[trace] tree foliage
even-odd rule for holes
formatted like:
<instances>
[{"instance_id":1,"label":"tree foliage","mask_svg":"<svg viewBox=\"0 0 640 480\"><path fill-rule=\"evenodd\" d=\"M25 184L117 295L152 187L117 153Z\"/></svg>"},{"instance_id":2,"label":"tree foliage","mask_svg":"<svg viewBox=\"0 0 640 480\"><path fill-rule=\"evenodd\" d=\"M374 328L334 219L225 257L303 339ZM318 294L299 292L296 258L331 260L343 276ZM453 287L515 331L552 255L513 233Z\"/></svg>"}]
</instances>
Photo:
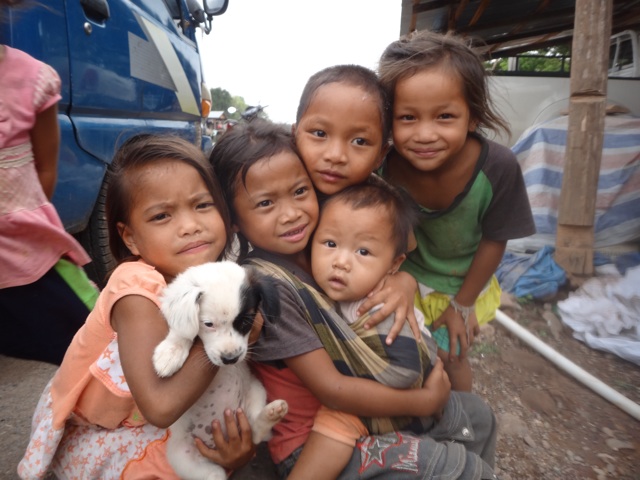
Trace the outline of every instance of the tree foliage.
<instances>
[{"instance_id":1,"label":"tree foliage","mask_svg":"<svg viewBox=\"0 0 640 480\"><path fill-rule=\"evenodd\" d=\"M538 72L570 73L570 45L559 45L527 52L518 55L514 57L495 58L484 63L486 68L495 72L507 71Z\"/></svg>"},{"instance_id":2,"label":"tree foliage","mask_svg":"<svg viewBox=\"0 0 640 480\"><path fill-rule=\"evenodd\" d=\"M232 96L227 90L220 88L214 88L210 89L212 101L211 111L224 111L227 119L240 120L242 113L249 107L242 96ZM267 113L262 112L259 117L268 119ZM233 107L237 110L233 113L228 112L229 107Z\"/></svg>"}]
</instances>

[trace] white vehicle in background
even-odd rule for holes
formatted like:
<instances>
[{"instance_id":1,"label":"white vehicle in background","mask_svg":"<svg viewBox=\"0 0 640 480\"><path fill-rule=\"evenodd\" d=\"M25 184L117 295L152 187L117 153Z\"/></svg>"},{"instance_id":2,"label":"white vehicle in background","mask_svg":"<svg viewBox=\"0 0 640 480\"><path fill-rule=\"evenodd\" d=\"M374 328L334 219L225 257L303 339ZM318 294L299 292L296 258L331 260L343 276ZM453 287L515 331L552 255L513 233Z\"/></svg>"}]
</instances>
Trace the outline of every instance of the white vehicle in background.
<instances>
[{"instance_id":1,"label":"white vehicle in background","mask_svg":"<svg viewBox=\"0 0 640 480\"><path fill-rule=\"evenodd\" d=\"M529 72L515 70L518 62L510 61L509 66L514 70L496 73L490 77L491 94L497 108L510 125L511 137L499 136L496 140L510 148L528 128L566 113L569 107L570 87L570 79L567 73ZM637 31L626 30L612 36L609 63L609 80L607 86L607 103L617 105L626 109L632 114L640 116L640 62L639 35Z\"/></svg>"}]
</instances>

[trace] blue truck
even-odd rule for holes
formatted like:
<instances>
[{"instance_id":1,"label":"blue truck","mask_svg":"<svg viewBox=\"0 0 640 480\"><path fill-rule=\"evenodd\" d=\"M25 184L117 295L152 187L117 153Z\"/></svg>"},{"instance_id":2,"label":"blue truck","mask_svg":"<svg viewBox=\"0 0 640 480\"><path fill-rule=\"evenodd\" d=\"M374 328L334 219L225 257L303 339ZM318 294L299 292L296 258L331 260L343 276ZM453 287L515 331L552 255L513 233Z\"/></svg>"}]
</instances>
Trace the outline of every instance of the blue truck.
<instances>
[{"instance_id":1,"label":"blue truck","mask_svg":"<svg viewBox=\"0 0 640 480\"><path fill-rule=\"evenodd\" d=\"M63 81L58 115L61 134L58 179L53 201L67 230L78 238L93 259L84 269L99 286L104 285L105 274L114 266L108 247L104 205L109 166L115 150L128 137L141 132L177 134L205 148L210 139L203 135L203 121L209 114L210 96L204 81L196 35L198 28L209 34L213 16L224 13L229 0L144 0L47 0L47 2L27 2L30 7L7 9L3 12L4 21L0 25L0 43L20 49L55 68Z\"/></svg>"}]
</instances>

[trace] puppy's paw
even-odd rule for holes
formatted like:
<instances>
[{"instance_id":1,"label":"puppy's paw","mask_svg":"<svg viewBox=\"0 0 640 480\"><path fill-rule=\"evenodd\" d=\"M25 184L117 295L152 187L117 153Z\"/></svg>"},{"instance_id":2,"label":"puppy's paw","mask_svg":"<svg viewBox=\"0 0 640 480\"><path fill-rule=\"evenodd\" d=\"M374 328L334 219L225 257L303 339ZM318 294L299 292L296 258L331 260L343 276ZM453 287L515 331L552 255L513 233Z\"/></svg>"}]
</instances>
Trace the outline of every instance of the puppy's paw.
<instances>
[{"instance_id":1,"label":"puppy's paw","mask_svg":"<svg viewBox=\"0 0 640 480\"><path fill-rule=\"evenodd\" d=\"M153 364L157 374L161 377L168 377L172 375L180 369L186 360L189 353L190 345L185 346L184 343L178 342L172 342L168 340L164 340L155 348L153 356Z\"/></svg>"},{"instance_id":2,"label":"puppy's paw","mask_svg":"<svg viewBox=\"0 0 640 480\"><path fill-rule=\"evenodd\" d=\"M288 410L288 403L284 400L276 400L265 406L266 419L271 422L276 423L280 421L287 414Z\"/></svg>"},{"instance_id":3,"label":"puppy's paw","mask_svg":"<svg viewBox=\"0 0 640 480\"><path fill-rule=\"evenodd\" d=\"M271 428L281 420L288 413L288 405L286 401L282 400L275 400L261 409L258 416L252 424L252 438L255 445L263 441L269 440L271 437Z\"/></svg>"}]
</instances>

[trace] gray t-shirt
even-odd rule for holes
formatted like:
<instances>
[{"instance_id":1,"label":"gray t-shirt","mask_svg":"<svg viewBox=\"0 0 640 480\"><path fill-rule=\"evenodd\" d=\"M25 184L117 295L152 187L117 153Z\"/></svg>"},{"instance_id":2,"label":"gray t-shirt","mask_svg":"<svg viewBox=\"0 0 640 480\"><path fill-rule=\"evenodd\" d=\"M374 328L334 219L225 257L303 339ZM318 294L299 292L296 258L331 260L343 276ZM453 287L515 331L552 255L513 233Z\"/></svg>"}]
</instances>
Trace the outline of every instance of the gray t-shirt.
<instances>
[{"instance_id":1,"label":"gray t-shirt","mask_svg":"<svg viewBox=\"0 0 640 480\"><path fill-rule=\"evenodd\" d=\"M305 306L297 301L297 295L288 284L280 280L274 279L279 296L281 313L279 318L265 318L263 328L260 337L252 349L252 359L259 362L275 362L314 351L323 347L322 343L314 330L307 321ZM281 266L291 272L303 282L318 288L314 280L309 274L293 263L277 255L259 250L253 250L248 258L260 258Z\"/></svg>"}]
</instances>

